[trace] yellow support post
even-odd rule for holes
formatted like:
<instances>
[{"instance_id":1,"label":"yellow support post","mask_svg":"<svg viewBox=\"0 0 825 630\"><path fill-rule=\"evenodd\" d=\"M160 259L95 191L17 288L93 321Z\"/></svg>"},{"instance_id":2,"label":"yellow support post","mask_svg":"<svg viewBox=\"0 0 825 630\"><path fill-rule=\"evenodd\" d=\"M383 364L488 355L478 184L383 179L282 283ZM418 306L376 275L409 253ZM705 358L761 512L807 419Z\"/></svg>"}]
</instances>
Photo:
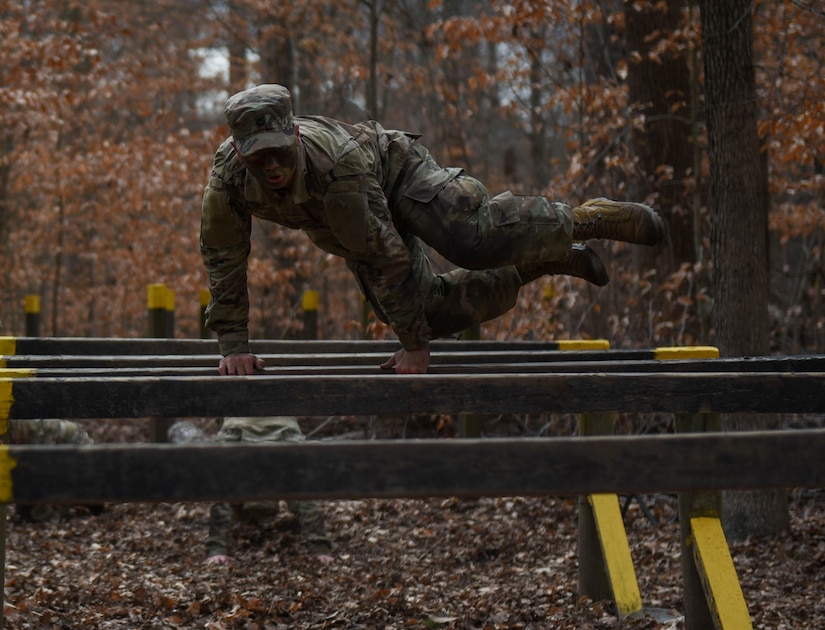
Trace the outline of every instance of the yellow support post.
<instances>
[{"instance_id":1,"label":"yellow support post","mask_svg":"<svg viewBox=\"0 0 825 630\"><path fill-rule=\"evenodd\" d=\"M747 630L753 627L746 603L719 518L713 517L695 517L690 520L694 561L698 569L715 628L719 630Z\"/></svg>"},{"instance_id":2,"label":"yellow support post","mask_svg":"<svg viewBox=\"0 0 825 630\"><path fill-rule=\"evenodd\" d=\"M713 627L719 630L746 630L752 627L746 606L720 521L721 492L698 492L679 494L679 513L681 536L681 561L683 572L685 617L686 630L702 630ZM721 430L721 416L717 413L701 413L695 414L675 413L675 430L680 433L701 432L717 432ZM716 359L721 356L718 348L710 346L687 346L689 347L657 348L654 355L657 360Z\"/></svg>"},{"instance_id":3,"label":"yellow support post","mask_svg":"<svg viewBox=\"0 0 825 630\"><path fill-rule=\"evenodd\" d=\"M160 283L148 284L147 291L148 329L148 336L152 338L162 338L166 336L166 288L165 284Z\"/></svg>"},{"instance_id":4,"label":"yellow support post","mask_svg":"<svg viewBox=\"0 0 825 630\"><path fill-rule=\"evenodd\" d=\"M619 617L624 618L643 614L643 604L633 563L617 495L613 494L593 494L589 498L599 536L606 572Z\"/></svg>"},{"instance_id":5,"label":"yellow support post","mask_svg":"<svg viewBox=\"0 0 825 630\"><path fill-rule=\"evenodd\" d=\"M644 612L642 601L617 494L599 494L579 498L579 516L578 539L579 565L578 586L580 595L585 595L595 600L613 599L620 618L643 616ZM597 435L609 435L613 433L615 418L613 413L592 413L579 415L579 432L580 436ZM560 350L610 350L609 340L566 340L558 342Z\"/></svg>"},{"instance_id":6,"label":"yellow support post","mask_svg":"<svg viewBox=\"0 0 825 630\"><path fill-rule=\"evenodd\" d=\"M6 546L7 530L7 504L12 502L13 498L12 469L16 466L16 462L8 453L8 445L10 441L10 424L11 410L14 399L13 392L13 383L15 377L30 377L36 375L34 370L13 370L4 370L4 374L0 378L0 444L0 489L0 585L5 584ZM16 345L14 338L0 338L0 350L13 350L3 354L14 354L14 349ZM0 628L4 627L4 589L0 588Z\"/></svg>"},{"instance_id":7,"label":"yellow support post","mask_svg":"<svg viewBox=\"0 0 825 630\"><path fill-rule=\"evenodd\" d=\"M39 294L29 294L25 296L25 302L24 306L26 323L26 336L31 337L40 337L41 307L41 299Z\"/></svg>"},{"instance_id":8,"label":"yellow support post","mask_svg":"<svg viewBox=\"0 0 825 630\"><path fill-rule=\"evenodd\" d=\"M319 292L312 290L306 290L302 296L303 322L303 339L308 340L314 340L318 339L318 320L319 298Z\"/></svg>"}]
</instances>

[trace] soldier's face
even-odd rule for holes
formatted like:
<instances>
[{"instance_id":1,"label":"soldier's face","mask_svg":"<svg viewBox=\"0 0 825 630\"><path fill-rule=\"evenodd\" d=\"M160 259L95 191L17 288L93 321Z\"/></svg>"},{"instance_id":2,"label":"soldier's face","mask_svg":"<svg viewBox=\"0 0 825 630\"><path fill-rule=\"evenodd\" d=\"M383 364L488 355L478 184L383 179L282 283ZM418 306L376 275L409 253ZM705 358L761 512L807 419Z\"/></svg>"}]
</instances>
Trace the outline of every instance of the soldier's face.
<instances>
[{"instance_id":1,"label":"soldier's face","mask_svg":"<svg viewBox=\"0 0 825 630\"><path fill-rule=\"evenodd\" d=\"M277 191L289 188L293 181L298 159L297 139L292 145L284 148L268 149L257 151L243 158L251 174L267 189Z\"/></svg>"}]
</instances>

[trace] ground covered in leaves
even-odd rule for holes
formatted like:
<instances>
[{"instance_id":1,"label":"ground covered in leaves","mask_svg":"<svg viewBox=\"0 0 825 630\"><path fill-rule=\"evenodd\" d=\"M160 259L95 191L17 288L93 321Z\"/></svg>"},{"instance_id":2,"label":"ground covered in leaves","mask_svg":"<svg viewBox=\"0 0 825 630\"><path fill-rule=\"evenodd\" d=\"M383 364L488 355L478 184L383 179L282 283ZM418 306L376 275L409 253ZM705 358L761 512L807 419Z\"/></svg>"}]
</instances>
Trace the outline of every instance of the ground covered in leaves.
<instances>
[{"instance_id":1,"label":"ground covered in leaves","mask_svg":"<svg viewBox=\"0 0 825 630\"><path fill-rule=\"evenodd\" d=\"M293 516L286 510L263 525L242 524L235 531L234 561L225 565L204 565L208 504L109 504L100 515L77 507L57 521L25 522L10 509L6 570L5 615L7 628L232 628L255 629L306 628L433 628L456 629L531 628L591 629L614 628L645 629L684 628L678 529L675 496L644 496L645 512L637 500L629 502L625 522L643 600L651 614L646 619L619 620L610 601L593 601L577 594L577 503L569 498L520 498L332 501L323 503L335 549L336 562L324 565L304 549ZM790 497L792 532L776 540L754 539L731 545L733 557L755 628L778 629L825 628L825 496L817 491L793 491ZM142 427L125 424L116 430L90 427L96 441L144 439ZM349 427L348 437L365 437L371 427Z\"/></svg>"}]
</instances>

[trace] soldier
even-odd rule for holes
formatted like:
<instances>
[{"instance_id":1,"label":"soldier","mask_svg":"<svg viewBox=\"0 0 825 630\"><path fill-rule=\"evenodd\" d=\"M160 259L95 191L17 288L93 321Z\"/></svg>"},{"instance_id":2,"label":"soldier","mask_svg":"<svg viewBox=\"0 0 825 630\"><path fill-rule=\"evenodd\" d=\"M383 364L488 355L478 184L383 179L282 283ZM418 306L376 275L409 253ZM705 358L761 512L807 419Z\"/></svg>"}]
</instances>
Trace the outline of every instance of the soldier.
<instances>
[{"instance_id":1,"label":"soldier","mask_svg":"<svg viewBox=\"0 0 825 630\"><path fill-rule=\"evenodd\" d=\"M217 503L212 506L210 512L209 535L207 543L207 563L224 563L230 560L229 552L231 533L234 523L238 521L258 523L277 514L279 510L279 500L246 502L238 504ZM226 443L300 442L306 440L295 417L231 417L225 419L215 441ZM325 564L333 561L331 540L327 534L324 515L316 501L291 501L287 504L290 511L297 517L303 539L309 551Z\"/></svg>"},{"instance_id":2,"label":"soldier","mask_svg":"<svg viewBox=\"0 0 825 630\"><path fill-rule=\"evenodd\" d=\"M401 373L425 373L429 364L429 341L499 316L514 307L521 286L546 274L574 275L602 287L609 279L602 261L582 240L603 238L647 245L659 244L665 232L658 213L643 204L595 199L574 208L541 196L519 196L506 192L491 198L483 185L457 168L440 168L414 134L385 129L375 121L351 125L320 116L293 116L290 93L282 85L264 84L230 96L223 109L232 135L218 147L202 203L201 250L212 296L207 311L207 326L217 333L222 359L218 368L222 374L252 374L263 369L263 361L249 352L247 274L252 216L304 231L319 248L344 258L379 319L390 325L403 346L381 367ZM421 244L425 242L459 268L443 274L435 274Z\"/></svg>"}]
</instances>

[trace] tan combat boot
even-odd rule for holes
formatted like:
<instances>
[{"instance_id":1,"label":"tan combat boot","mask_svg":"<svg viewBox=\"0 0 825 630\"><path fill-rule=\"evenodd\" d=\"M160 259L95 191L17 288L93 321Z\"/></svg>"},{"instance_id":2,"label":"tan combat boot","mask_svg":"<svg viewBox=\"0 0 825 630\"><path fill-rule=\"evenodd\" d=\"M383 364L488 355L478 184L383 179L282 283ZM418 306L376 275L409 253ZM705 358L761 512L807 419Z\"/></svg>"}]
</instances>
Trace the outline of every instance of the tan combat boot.
<instances>
[{"instance_id":1,"label":"tan combat boot","mask_svg":"<svg viewBox=\"0 0 825 630\"><path fill-rule=\"evenodd\" d=\"M615 201L603 198L596 198L588 201L572 209L574 226L573 240L584 240L600 238L645 245L654 245L662 241L664 236L664 224L658 213L650 207L639 203Z\"/></svg>"},{"instance_id":2,"label":"tan combat boot","mask_svg":"<svg viewBox=\"0 0 825 630\"><path fill-rule=\"evenodd\" d=\"M569 275L584 279L597 286L603 286L609 282L609 277L603 263L595 251L585 244L581 243L574 243L562 259L544 262L522 268L516 267L523 284L533 281L544 275Z\"/></svg>"}]
</instances>

